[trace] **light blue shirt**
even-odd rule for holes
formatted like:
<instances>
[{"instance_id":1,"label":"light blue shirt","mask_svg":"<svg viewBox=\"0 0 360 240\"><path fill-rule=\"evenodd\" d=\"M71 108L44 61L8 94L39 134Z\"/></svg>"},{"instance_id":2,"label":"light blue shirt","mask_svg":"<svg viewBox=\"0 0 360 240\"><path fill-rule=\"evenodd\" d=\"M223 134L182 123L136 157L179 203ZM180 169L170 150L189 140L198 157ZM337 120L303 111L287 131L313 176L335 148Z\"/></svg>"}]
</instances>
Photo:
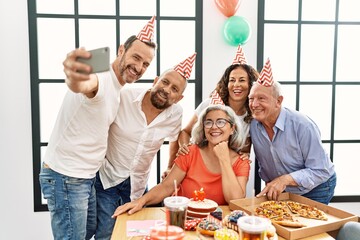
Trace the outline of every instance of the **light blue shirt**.
<instances>
[{"instance_id":1,"label":"light blue shirt","mask_svg":"<svg viewBox=\"0 0 360 240\"><path fill-rule=\"evenodd\" d=\"M265 182L269 182L282 175L290 174L298 185L297 187L289 186L284 191L302 195L310 191L315 187L325 182L335 173L334 166L322 144L320 132L316 124L308 117L296 111L283 107L273 129L275 133L271 142L263 125L255 119L251 121L250 133L255 153L255 158L259 165L259 175Z\"/></svg>"}]
</instances>

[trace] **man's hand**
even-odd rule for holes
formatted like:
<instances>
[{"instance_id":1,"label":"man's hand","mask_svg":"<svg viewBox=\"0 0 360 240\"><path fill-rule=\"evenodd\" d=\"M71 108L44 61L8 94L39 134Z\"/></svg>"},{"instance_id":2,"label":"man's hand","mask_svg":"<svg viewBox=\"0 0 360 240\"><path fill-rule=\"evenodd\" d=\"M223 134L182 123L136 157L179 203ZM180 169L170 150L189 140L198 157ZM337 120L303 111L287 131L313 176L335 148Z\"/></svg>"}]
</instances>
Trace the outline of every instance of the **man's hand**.
<instances>
[{"instance_id":1,"label":"man's hand","mask_svg":"<svg viewBox=\"0 0 360 240\"><path fill-rule=\"evenodd\" d=\"M240 156L242 160L247 160L251 162L249 163L253 162L250 160L250 154L245 152L238 152L238 153Z\"/></svg>"},{"instance_id":2,"label":"man's hand","mask_svg":"<svg viewBox=\"0 0 360 240\"><path fill-rule=\"evenodd\" d=\"M86 80L90 78L89 74L91 73L91 67L88 65L77 61L77 58L81 57L84 58L89 58L91 57L91 53L85 50L85 48L78 48L68 53L66 58L63 62L64 70L65 73L67 78L71 81L73 80L76 81Z\"/></svg>"},{"instance_id":3,"label":"man's hand","mask_svg":"<svg viewBox=\"0 0 360 240\"><path fill-rule=\"evenodd\" d=\"M266 184L266 187L255 197L260 197L264 195L266 195L267 196L269 200L278 200L278 199L280 195L285 189L288 185L295 186L297 185L293 179L288 173L287 175L283 175L277 178Z\"/></svg>"},{"instance_id":4,"label":"man's hand","mask_svg":"<svg viewBox=\"0 0 360 240\"><path fill-rule=\"evenodd\" d=\"M80 57L85 58L89 58L92 54L83 48L78 48L68 53L66 58L63 63L64 69L66 76L66 84L70 90L76 93L84 93L87 97L91 98L95 96L97 92L98 88L98 82L97 78L95 74L91 74L91 66L76 60Z\"/></svg>"},{"instance_id":5,"label":"man's hand","mask_svg":"<svg viewBox=\"0 0 360 240\"><path fill-rule=\"evenodd\" d=\"M176 155L177 156L181 155L185 155L189 153L190 149L189 151L188 145L189 146L192 144L190 143L186 144L182 144L181 147L180 145L178 151Z\"/></svg>"},{"instance_id":6,"label":"man's hand","mask_svg":"<svg viewBox=\"0 0 360 240\"><path fill-rule=\"evenodd\" d=\"M117 208L112 216L112 218L116 218L117 216L122 214L126 212L130 215L142 209L144 204L140 203L139 201L135 200L136 201L129 202L125 204L120 206Z\"/></svg>"}]
</instances>

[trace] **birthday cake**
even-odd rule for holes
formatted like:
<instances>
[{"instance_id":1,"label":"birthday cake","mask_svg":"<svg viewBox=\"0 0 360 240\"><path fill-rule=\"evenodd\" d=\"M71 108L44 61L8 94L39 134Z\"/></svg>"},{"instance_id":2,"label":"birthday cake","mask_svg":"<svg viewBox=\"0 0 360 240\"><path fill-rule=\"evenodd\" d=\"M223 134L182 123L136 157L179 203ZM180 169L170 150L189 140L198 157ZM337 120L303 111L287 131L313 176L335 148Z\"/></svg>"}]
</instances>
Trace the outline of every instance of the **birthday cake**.
<instances>
[{"instance_id":1,"label":"birthday cake","mask_svg":"<svg viewBox=\"0 0 360 240\"><path fill-rule=\"evenodd\" d=\"M190 218L206 218L209 214L217 209L218 205L216 202L210 199L205 198L205 193L202 187L200 190L195 190L193 194L193 198L191 198L189 204L188 202L187 217Z\"/></svg>"},{"instance_id":2,"label":"birthday cake","mask_svg":"<svg viewBox=\"0 0 360 240\"><path fill-rule=\"evenodd\" d=\"M188 205L187 216L191 218L206 218L209 214L217 209L218 205L215 201L208 199L198 200L190 199L190 201Z\"/></svg>"}]
</instances>

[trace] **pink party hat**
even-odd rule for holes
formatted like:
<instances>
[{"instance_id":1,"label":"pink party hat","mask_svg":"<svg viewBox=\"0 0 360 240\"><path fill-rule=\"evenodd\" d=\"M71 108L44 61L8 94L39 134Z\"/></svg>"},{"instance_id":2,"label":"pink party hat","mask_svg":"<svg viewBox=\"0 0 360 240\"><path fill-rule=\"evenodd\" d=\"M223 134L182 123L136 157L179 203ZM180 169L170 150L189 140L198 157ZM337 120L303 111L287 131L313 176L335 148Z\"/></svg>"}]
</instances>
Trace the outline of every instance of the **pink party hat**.
<instances>
[{"instance_id":1,"label":"pink party hat","mask_svg":"<svg viewBox=\"0 0 360 240\"><path fill-rule=\"evenodd\" d=\"M232 65L239 64L247 64L247 62L245 56L245 55L241 46L242 45L239 45L237 51L237 52L233 61Z\"/></svg>"},{"instance_id":2,"label":"pink party hat","mask_svg":"<svg viewBox=\"0 0 360 240\"><path fill-rule=\"evenodd\" d=\"M211 99L210 104L215 105L219 105L217 104L224 105L225 105L220 96L216 90L214 90L211 95Z\"/></svg>"},{"instance_id":3,"label":"pink party hat","mask_svg":"<svg viewBox=\"0 0 360 240\"><path fill-rule=\"evenodd\" d=\"M154 25L155 20L155 16L153 16L149 21L143 28L139 33L137 36L137 38L141 41L147 42L151 42L153 41Z\"/></svg>"},{"instance_id":4,"label":"pink party hat","mask_svg":"<svg viewBox=\"0 0 360 240\"><path fill-rule=\"evenodd\" d=\"M197 53L195 52L194 54L178 64L178 65L175 66L174 69L176 71L186 79L189 79L195 61L196 55Z\"/></svg>"},{"instance_id":5,"label":"pink party hat","mask_svg":"<svg viewBox=\"0 0 360 240\"><path fill-rule=\"evenodd\" d=\"M268 58L265 64L265 65L262 70L258 79L257 78L257 83L258 83L266 87L268 87L272 86L274 82L272 72L272 70L269 58Z\"/></svg>"}]
</instances>

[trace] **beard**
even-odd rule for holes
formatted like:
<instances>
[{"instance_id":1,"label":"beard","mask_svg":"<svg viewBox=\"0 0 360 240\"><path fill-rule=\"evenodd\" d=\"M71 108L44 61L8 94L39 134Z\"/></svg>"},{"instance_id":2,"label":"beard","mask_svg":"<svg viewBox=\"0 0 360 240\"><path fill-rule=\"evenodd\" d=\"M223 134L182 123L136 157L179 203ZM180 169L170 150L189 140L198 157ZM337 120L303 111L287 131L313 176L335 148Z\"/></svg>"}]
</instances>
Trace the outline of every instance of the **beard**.
<instances>
[{"instance_id":1,"label":"beard","mask_svg":"<svg viewBox=\"0 0 360 240\"><path fill-rule=\"evenodd\" d=\"M123 60L122 58L118 66L119 71L120 75L125 82L128 83L132 83L138 80L141 76L141 74L129 65L126 65L124 58ZM128 74L127 69L132 69L133 72L136 72L136 76L132 75L133 74Z\"/></svg>"},{"instance_id":2,"label":"beard","mask_svg":"<svg viewBox=\"0 0 360 240\"><path fill-rule=\"evenodd\" d=\"M154 91L151 91L150 94L150 99L153 106L158 109L162 110L168 108L170 105L168 98L168 94L162 90L158 90ZM166 98L165 102L162 97L161 99L158 95L160 94L166 97Z\"/></svg>"}]
</instances>

